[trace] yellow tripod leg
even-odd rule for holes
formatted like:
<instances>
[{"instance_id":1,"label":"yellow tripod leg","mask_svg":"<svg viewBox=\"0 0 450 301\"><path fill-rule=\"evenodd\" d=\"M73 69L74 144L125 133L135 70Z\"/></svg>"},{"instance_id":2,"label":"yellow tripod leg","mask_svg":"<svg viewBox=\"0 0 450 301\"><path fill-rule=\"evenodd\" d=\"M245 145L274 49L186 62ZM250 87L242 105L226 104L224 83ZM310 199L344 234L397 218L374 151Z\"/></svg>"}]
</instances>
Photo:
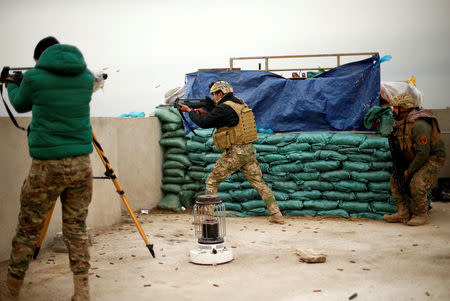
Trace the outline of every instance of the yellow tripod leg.
<instances>
[{"instance_id":1,"label":"yellow tripod leg","mask_svg":"<svg viewBox=\"0 0 450 301\"><path fill-rule=\"evenodd\" d=\"M46 235L51 219L56 203L57 202L55 202L48 214L44 222L44 226L40 236L36 244L35 251L34 249L33 259L36 259L40 251L40 248Z\"/></svg>"}]
</instances>

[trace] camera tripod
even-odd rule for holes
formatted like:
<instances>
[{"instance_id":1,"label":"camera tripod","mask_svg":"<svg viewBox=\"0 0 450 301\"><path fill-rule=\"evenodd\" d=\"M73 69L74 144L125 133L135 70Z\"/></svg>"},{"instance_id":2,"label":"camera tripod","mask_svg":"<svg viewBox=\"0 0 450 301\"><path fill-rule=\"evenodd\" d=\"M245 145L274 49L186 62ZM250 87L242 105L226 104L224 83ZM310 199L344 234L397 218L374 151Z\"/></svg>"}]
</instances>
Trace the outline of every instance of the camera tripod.
<instances>
[{"instance_id":1,"label":"camera tripod","mask_svg":"<svg viewBox=\"0 0 450 301\"><path fill-rule=\"evenodd\" d=\"M120 196L126 208L138 230L153 258L155 258L155 254L153 248L153 244L150 244L143 230L141 225L131 207L125 195L124 191L120 185L116 176L103 150L94 133L93 133L93 139L92 143L106 169L105 174L106 178L108 178L112 180L116 188L117 192ZM33 256L33 259L36 259L39 253L41 246L46 234L54 209L55 205L54 204L44 222L44 226L40 236L37 242Z\"/></svg>"}]
</instances>

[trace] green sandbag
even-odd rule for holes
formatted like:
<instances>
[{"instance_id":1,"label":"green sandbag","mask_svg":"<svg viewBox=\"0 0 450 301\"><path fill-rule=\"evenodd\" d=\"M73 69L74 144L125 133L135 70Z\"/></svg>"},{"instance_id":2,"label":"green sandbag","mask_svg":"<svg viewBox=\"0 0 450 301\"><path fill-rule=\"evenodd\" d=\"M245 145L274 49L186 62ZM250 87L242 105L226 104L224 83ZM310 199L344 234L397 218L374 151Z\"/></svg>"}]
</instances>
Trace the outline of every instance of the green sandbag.
<instances>
[{"instance_id":1,"label":"green sandbag","mask_svg":"<svg viewBox=\"0 0 450 301\"><path fill-rule=\"evenodd\" d=\"M298 191L291 194L290 195L290 199L299 200L314 200L319 199L322 197L322 193L320 191L316 190L311 190L313 191Z\"/></svg>"},{"instance_id":2,"label":"green sandbag","mask_svg":"<svg viewBox=\"0 0 450 301\"><path fill-rule=\"evenodd\" d=\"M257 140L252 143L254 144L265 144L265 139L269 136L273 135L274 134L262 133L258 133L257 136L258 134L258 138Z\"/></svg>"},{"instance_id":3,"label":"green sandbag","mask_svg":"<svg viewBox=\"0 0 450 301\"><path fill-rule=\"evenodd\" d=\"M288 210L301 210L303 207L303 201L297 200L288 200L286 201L277 201L277 203L279 207L279 209L283 211Z\"/></svg>"},{"instance_id":4,"label":"green sandbag","mask_svg":"<svg viewBox=\"0 0 450 301\"><path fill-rule=\"evenodd\" d=\"M164 162L162 166L163 169L183 169L184 167L185 166L181 163L177 161L169 160L168 160Z\"/></svg>"},{"instance_id":5,"label":"green sandbag","mask_svg":"<svg viewBox=\"0 0 450 301\"><path fill-rule=\"evenodd\" d=\"M177 194L167 193L164 198L158 203L157 207L161 209L170 210L178 212L181 211L181 203Z\"/></svg>"},{"instance_id":6,"label":"green sandbag","mask_svg":"<svg viewBox=\"0 0 450 301\"><path fill-rule=\"evenodd\" d=\"M303 203L303 205L305 209L324 210L328 210L335 209L337 208L339 203L337 201L323 200L305 200Z\"/></svg>"},{"instance_id":7,"label":"green sandbag","mask_svg":"<svg viewBox=\"0 0 450 301\"><path fill-rule=\"evenodd\" d=\"M306 143L292 143L285 146L279 148L279 152L283 154L288 153L295 152L299 152L310 151L311 147L310 144Z\"/></svg>"},{"instance_id":8,"label":"green sandbag","mask_svg":"<svg viewBox=\"0 0 450 301\"><path fill-rule=\"evenodd\" d=\"M176 147L184 150L188 149L186 147L186 139L182 137L175 137L173 138L163 138L159 140L160 145L167 147Z\"/></svg>"},{"instance_id":9,"label":"green sandbag","mask_svg":"<svg viewBox=\"0 0 450 301\"><path fill-rule=\"evenodd\" d=\"M228 181L228 178L230 182L242 182L247 180L244 174L240 171L236 172L227 178Z\"/></svg>"},{"instance_id":10,"label":"green sandbag","mask_svg":"<svg viewBox=\"0 0 450 301\"><path fill-rule=\"evenodd\" d=\"M367 191L367 187L365 183L362 183L357 181L347 180L342 180L344 181L333 182L334 189L338 191L345 192L360 192Z\"/></svg>"},{"instance_id":11,"label":"green sandbag","mask_svg":"<svg viewBox=\"0 0 450 301\"><path fill-rule=\"evenodd\" d=\"M182 205L186 208L190 208L195 202L194 199L193 199L196 193L196 191L185 190L180 193L180 201Z\"/></svg>"},{"instance_id":12,"label":"green sandbag","mask_svg":"<svg viewBox=\"0 0 450 301\"><path fill-rule=\"evenodd\" d=\"M357 200L362 201L368 202L371 201L384 201L386 202L389 198L390 194L388 193L384 193L366 192L357 192L355 193Z\"/></svg>"},{"instance_id":13,"label":"green sandbag","mask_svg":"<svg viewBox=\"0 0 450 301\"><path fill-rule=\"evenodd\" d=\"M237 211L230 210L226 210L226 217L248 217L248 215L246 213Z\"/></svg>"},{"instance_id":14,"label":"green sandbag","mask_svg":"<svg viewBox=\"0 0 450 301\"><path fill-rule=\"evenodd\" d=\"M260 170L264 173L266 173L270 171L270 165L267 163L259 163Z\"/></svg>"},{"instance_id":15,"label":"green sandbag","mask_svg":"<svg viewBox=\"0 0 450 301\"><path fill-rule=\"evenodd\" d=\"M301 186L302 189L307 190L315 190L324 191L333 190L333 184L330 183L325 181L320 181L315 180L311 181L304 181Z\"/></svg>"},{"instance_id":16,"label":"green sandbag","mask_svg":"<svg viewBox=\"0 0 450 301\"><path fill-rule=\"evenodd\" d=\"M334 210L329 210L317 211L317 216L338 216L346 218L350 217L349 216L349 215L345 210L341 209L336 209Z\"/></svg>"},{"instance_id":17,"label":"green sandbag","mask_svg":"<svg viewBox=\"0 0 450 301\"><path fill-rule=\"evenodd\" d=\"M186 190L197 191L203 190L204 186L204 184L202 183L190 183L186 184L183 184L181 187L182 190Z\"/></svg>"},{"instance_id":18,"label":"green sandbag","mask_svg":"<svg viewBox=\"0 0 450 301\"><path fill-rule=\"evenodd\" d=\"M370 167L369 163L362 162L346 161L344 162L342 162L342 168L348 171L368 171Z\"/></svg>"},{"instance_id":19,"label":"green sandbag","mask_svg":"<svg viewBox=\"0 0 450 301\"><path fill-rule=\"evenodd\" d=\"M341 146L338 150L339 153L347 155L348 154L358 154L360 153L360 149L357 147L343 147Z\"/></svg>"},{"instance_id":20,"label":"green sandbag","mask_svg":"<svg viewBox=\"0 0 450 301\"><path fill-rule=\"evenodd\" d=\"M358 147L361 149L381 149L388 150L389 148L388 139L383 137L367 137L367 139Z\"/></svg>"},{"instance_id":21,"label":"green sandbag","mask_svg":"<svg viewBox=\"0 0 450 301\"><path fill-rule=\"evenodd\" d=\"M265 208L253 208L255 209L248 210L247 213L250 216L270 216L270 212Z\"/></svg>"},{"instance_id":22,"label":"green sandbag","mask_svg":"<svg viewBox=\"0 0 450 301\"><path fill-rule=\"evenodd\" d=\"M356 162L371 162L376 160L372 155L366 154L347 154L348 160Z\"/></svg>"},{"instance_id":23,"label":"green sandbag","mask_svg":"<svg viewBox=\"0 0 450 301\"><path fill-rule=\"evenodd\" d=\"M165 132L171 131L175 131L183 127L182 124L178 123L164 123L161 127L162 131Z\"/></svg>"},{"instance_id":24,"label":"green sandbag","mask_svg":"<svg viewBox=\"0 0 450 301\"><path fill-rule=\"evenodd\" d=\"M293 192L298 190L298 187L296 183L291 181L276 181L272 183L273 188L280 191L285 192Z\"/></svg>"},{"instance_id":25,"label":"green sandbag","mask_svg":"<svg viewBox=\"0 0 450 301\"><path fill-rule=\"evenodd\" d=\"M333 135L329 133L323 133L313 132L311 133L302 133L297 136L297 143L301 143L318 144L323 145L327 144Z\"/></svg>"},{"instance_id":26,"label":"green sandbag","mask_svg":"<svg viewBox=\"0 0 450 301\"><path fill-rule=\"evenodd\" d=\"M185 176L185 172L184 169L176 169L167 168L163 169L163 174L164 176L175 177L183 177Z\"/></svg>"},{"instance_id":27,"label":"green sandbag","mask_svg":"<svg viewBox=\"0 0 450 301\"><path fill-rule=\"evenodd\" d=\"M187 155L188 158L191 162L202 165L206 165L206 162L204 160L205 153L195 153L189 152Z\"/></svg>"},{"instance_id":28,"label":"green sandbag","mask_svg":"<svg viewBox=\"0 0 450 301\"><path fill-rule=\"evenodd\" d=\"M319 150L314 153L314 156L316 160L326 160L343 161L347 160L347 156L338 153L338 152L330 150Z\"/></svg>"},{"instance_id":29,"label":"green sandbag","mask_svg":"<svg viewBox=\"0 0 450 301\"><path fill-rule=\"evenodd\" d=\"M204 169L204 171L209 172L211 172L214 168L216 164L217 163L211 163L207 165Z\"/></svg>"},{"instance_id":30,"label":"green sandbag","mask_svg":"<svg viewBox=\"0 0 450 301\"><path fill-rule=\"evenodd\" d=\"M168 138L179 137L183 137L185 136L185 132L183 128L181 128L174 131L169 131L164 133L161 137L162 138Z\"/></svg>"},{"instance_id":31,"label":"green sandbag","mask_svg":"<svg viewBox=\"0 0 450 301\"><path fill-rule=\"evenodd\" d=\"M187 156L183 154L169 154L165 156L167 160L171 160L176 161L181 163L185 166L188 167L192 165L192 164Z\"/></svg>"},{"instance_id":32,"label":"green sandbag","mask_svg":"<svg viewBox=\"0 0 450 301\"><path fill-rule=\"evenodd\" d=\"M239 203L233 202L235 203L231 202L223 202L224 206L225 204L225 208L228 212L228 210L233 211L240 211L238 212L242 211L242 205Z\"/></svg>"},{"instance_id":33,"label":"green sandbag","mask_svg":"<svg viewBox=\"0 0 450 301\"><path fill-rule=\"evenodd\" d=\"M315 160L314 154L316 154L313 152L301 152L297 153L289 153L285 156L291 161L295 161L306 162Z\"/></svg>"},{"instance_id":34,"label":"green sandbag","mask_svg":"<svg viewBox=\"0 0 450 301\"><path fill-rule=\"evenodd\" d=\"M182 123L182 119L181 116L178 115L178 116L169 110L164 108L156 108L154 113L156 117L158 117L162 122L169 123L176 123L180 124Z\"/></svg>"},{"instance_id":35,"label":"green sandbag","mask_svg":"<svg viewBox=\"0 0 450 301\"><path fill-rule=\"evenodd\" d=\"M252 209L259 208L266 208L266 207L265 203L261 200L249 200L240 203L243 209L247 211Z\"/></svg>"},{"instance_id":36,"label":"green sandbag","mask_svg":"<svg viewBox=\"0 0 450 301\"><path fill-rule=\"evenodd\" d=\"M354 193L353 192L349 192L331 191L327 191L322 193L323 198L327 199L327 200L346 201L351 201L356 199L356 197Z\"/></svg>"},{"instance_id":37,"label":"green sandbag","mask_svg":"<svg viewBox=\"0 0 450 301\"><path fill-rule=\"evenodd\" d=\"M209 163L214 163L220 158L221 154L213 153L208 153L206 154L205 154L203 158L204 162Z\"/></svg>"},{"instance_id":38,"label":"green sandbag","mask_svg":"<svg viewBox=\"0 0 450 301\"><path fill-rule=\"evenodd\" d=\"M376 192L390 192L391 188L390 187L390 182L370 182L369 181L368 186L369 191Z\"/></svg>"},{"instance_id":39,"label":"green sandbag","mask_svg":"<svg viewBox=\"0 0 450 301\"><path fill-rule=\"evenodd\" d=\"M198 135L196 135L191 131L188 135L189 138L196 137L206 138L206 139L211 137L214 130L215 129L208 128L210 129L195 129L195 133Z\"/></svg>"},{"instance_id":40,"label":"green sandbag","mask_svg":"<svg viewBox=\"0 0 450 301\"><path fill-rule=\"evenodd\" d=\"M375 150L373 153L373 157L377 160L389 161L392 160L391 156L391 152L389 151Z\"/></svg>"},{"instance_id":41,"label":"green sandbag","mask_svg":"<svg viewBox=\"0 0 450 301\"><path fill-rule=\"evenodd\" d=\"M230 194L225 192L218 192L217 194L220 198L222 201L223 202L232 202L233 200Z\"/></svg>"},{"instance_id":42,"label":"green sandbag","mask_svg":"<svg viewBox=\"0 0 450 301\"><path fill-rule=\"evenodd\" d=\"M339 203L339 208L346 210L348 212L369 212L370 210L370 208L369 203L365 202L349 201L344 201Z\"/></svg>"},{"instance_id":43,"label":"green sandbag","mask_svg":"<svg viewBox=\"0 0 450 301\"><path fill-rule=\"evenodd\" d=\"M304 163L304 171L307 172L313 172L317 171L321 172L330 171L338 169L340 165L340 161L330 161L321 160L313 162L308 162Z\"/></svg>"},{"instance_id":44,"label":"green sandbag","mask_svg":"<svg viewBox=\"0 0 450 301\"><path fill-rule=\"evenodd\" d=\"M296 141L297 135L295 134L278 134L274 135L271 135L266 137L265 142L266 144L275 145L286 145Z\"/></svg>"},{"instance_id":45,"label":"green sandbag","mask_svg":"<svg viewBox=\"0 0 450 301\"><path fill-rule=\"evenodd\" d=\"M332 182L341 180L345 180L350 178L350 173L345 170L334 170L336 171L322 172L319 177L321 181L322 180L323 180Z\"/></svg>"},{"instance_id":46,"label":"green sandbag","mask_svg":"<svg viewBox=\"0 0 450 301\"><path fill-rule=\"evenodd\" d=\"M384 213L393 213L397 212L397 208L396 205L390 204L386 202L374 201L370 203L370 205L373 211L377 213L383 212Z\"/></svg>"},{"instance_id":47,"label":"green sandbag","mask_svg":"<svg viewBox=\"0 0 450 301\"><path fill-rule=\"evenodd\" d=\"M171 147L169 148L165 148L165 152L164 153L165 155L172 154L186 154L187 151L186 150L175 147Z\"/></svg>"},{"instance_id":48,"label":"green sandbag","mask_svg":"<svg viewBox=\"0 0 450 301\"><path fill-rule=\"evenodd\" d=\"M383 161L379 162L373 162L369 163L370 169L373 170L390 170L392 167L392 162L390 161L381 162Z\"/></svg>"},{"instance_id":49,"label":"green sandbag","mask_svg":"<svg viewBox=\"0 0 450 301\"><path fill-rule=\"evenodd\" d=\"M278 147L274 145L256 144L254 146L257 152L277 153L278 151Z\"/></svg>"},{"instance_id":50,"label":"green sandbag","mask_svg":"<svg viewBox=\"0 0 450 301\"><path fill-rule=\"evenodd\" d=\"M303 183L303 181L314 180L319 179L320 172L312 172L308 173L304 172L302 173L294 173L290 174L291 178L297 181L298 185L299 183Z\"/></svg>"},{"instance_id":51,"label":"green sandbag","mask_svg":"<svg viewBox=\"0 0 450 301\"><path fill-rule=\"evenodd\" d=\"M288 200L289 198L289 194L285 193L286 192L277 191L273 190L273 193L276 200L279 201Z\"/></svg>"},{"instance_id":52,"label":"green sandbag","mask_svg":"<svg viewBox=\"0 0 450 301\"><path fill-rule=\"evenodd\" d=\"M206 152L210 151L210 148L203 143L191 140L187 140L186 144L188 152Z\"/></svg>"},{"instance_id":53,"label":"green sandbag","mask_svg":"<svg viewBox=\"0 0 450 301\"><path fill-rule=\"evenodd\" d=\"M283 215L292 216L299 216L304 217L309 216L313 217L316 215L316 211L314 210L309 210L303 209L305 210L289 210L283 211Z\"/></svg>"},{"instance_id":54,"label":"green sandbag","mask_svg":"<svg viewBox=\"0 0 450 301\"><path fill-rule=\"evenodd\" d=\"M279 173L277 172L286 173L294 173L299 172L303 170L303 165L300 163L291 163L287 164L282 164L276 165L271 167L270 172L273 173Z\"/></svg>"},{"instance_id":55,"label":"green sandbag","mask_svg":"<svg viewBox=\"0 0 450 301\"><path fill-rule=\"evenodd\" d=\"M369 212L363 212L359 213L351 213L350 216L360 218L365 218L379 220L383 220L383 215L378 214Z\"/></svg>"},{"instance_id":56,"label":"green sandbag","mask_svg":"<svg viewBox=\"0 0 450 301\"><path fill-rule=\"evenodd\" d=\"M176 184L165 184L161 186L161 188L164 192L177 194L181 192L182 191L180 185Z\"/></svg>"},{"instance_id":57,"label":"green sandbag","mask_svg":"<svg viewBox=\"0 0 450 301\"><path fill-rule=\"evenodd\" d=\"M193 165L191 166L189 166L188 169L190 171L196 171L205 172L205 167L201 166L197 166Z\"/></svg>"},{"instance_id":58,"label":"green sandbag","mask_svg":"<svg viewBox=\"0 0 450 301\"><path fill-rule=\"evenodd\" d=\"M352 179L358 181L367 183L368 182L382 182L389 181L390 179L391 174L387 171L375 171L359 172L352 171L350 174Z\"/></svg>"},{"instance_id":59,"label":"green sandbag","mask_svg":"<svg viewBox=\"0 0 450 301\"><path fill-rule=\"evenodd\" d=\"M288 181L290 179L289 175L281 175L283 176L277 175L272 175L268 173L263 173L263 177L264 181L268 182L283 181Z\"/></svg>"},{"instance_id":60,"label":"green sandbag","mask_svg":"<svg viewBox=\"0 0 450 301\"><path fill-rule=\"evenodd\" d=\"M193 181L193 179L187 176L183 177L173 177L165 176L162 178L162 182L165 184L183 184L192 183Z\"/></svg>"},{"instance_id":61,"label":"green sandbag","mask_svg":"<svg viewBox=\"0 0 450 301\"><path fill-rule=\"evenodd\" d=\"M342 146L340 145L328 144L323 146L319 145L313 145L312 148L313 151L328 150L335 151L339 151Z\"/></svg>"},{"instance_id":62,"label":"green sandbag","mask_svg":"<svg viewBox=\"0 0 450 301\"><path fill-rule=\"evenodd\" d=\"M234 190L242 188L241 187L241 183L235 182L221 182L218 188L218 192L219 191L229 192L230 190Z\"/></svg>"},{"instance_id":63,"label":"green sandbag","mask_svg":"<svg viewBox=\"0 0 450 301\"><path fill-rule=\"evenodd\" d=\"M193 179L196 180L202 180L203 178L207 173L198 171L188 171L187 175Z\"/></svg>"},{"instance_id":64,"label":"green sandbag","mask_svg":"<svg viewBox=\"0 0 450 301\"><path fill-rule=\"evenodd\" d=\"M234 201L241 202L248 200L252 200L256 199L260 197L258 192L254 189L244 189L240 190L233 190L229 192L229 193Z\"/></svg>"},{"instance_id":65,"label":"green sandbag","mask_svg":"<svg viewBox=\"0 0 450 301\"><path fill-rule=\"evenodd\" d=\"M328 143L336 145L353 146L358 146L366 140L366 136L365 135L346 133L335 133Z\"/></svg>"},{"instance_id":66,"label":"green sandbag","mask_svg":"<svg viewBox=\"0 0 450 301\"><path fill-rule=\"evenodd\" d=\"M263 162L270 163L277 161L285 161L287 162L288 160L285 155L277 154L262 154L261 156L259 153L257 157L259 162Z\"/></svg>"}]
</instances>

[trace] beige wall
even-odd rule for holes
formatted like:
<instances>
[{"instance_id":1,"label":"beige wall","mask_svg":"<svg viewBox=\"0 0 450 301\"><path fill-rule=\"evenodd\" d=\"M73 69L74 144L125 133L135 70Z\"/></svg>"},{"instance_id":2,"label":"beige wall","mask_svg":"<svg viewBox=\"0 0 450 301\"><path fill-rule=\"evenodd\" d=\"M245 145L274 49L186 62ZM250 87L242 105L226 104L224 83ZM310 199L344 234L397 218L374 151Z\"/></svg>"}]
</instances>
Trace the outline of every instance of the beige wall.
<instances>
[{"instance_id":1,"label":"beige wall","mask_svg":"<svg viewBox=\"0 0 450 301\"><path fill-rule=\"evenodd\" d=\"M91 118L93 130L103 149L133 210L148 209L154 208L162 198L162 193L160 189L162 173L162 150L158 142L161 136L160 124L156 116L147 118ZM0 117L0 137L2 137L2 146L0 150L0 168L1 172L0 191L0 230L0 261L7 259L9 255L11 241L16 226L19 209L19 203L20 189L30 167L31 161L28 152L26 133L15 128L8 117ZM126 211L112 181L108 179L94 180L94 189L92 202L89 208L89 213L87 223L90 228L100 228L120 222L122 212ZM44 247L51 242L56 232L61 231L61 208L58 201L43 246ZM94 176L104 176L105 169L95 149L91 156ZM30 118L18 118L19 125L25 126L29 123Z\"/></svg>"}]
</instances>

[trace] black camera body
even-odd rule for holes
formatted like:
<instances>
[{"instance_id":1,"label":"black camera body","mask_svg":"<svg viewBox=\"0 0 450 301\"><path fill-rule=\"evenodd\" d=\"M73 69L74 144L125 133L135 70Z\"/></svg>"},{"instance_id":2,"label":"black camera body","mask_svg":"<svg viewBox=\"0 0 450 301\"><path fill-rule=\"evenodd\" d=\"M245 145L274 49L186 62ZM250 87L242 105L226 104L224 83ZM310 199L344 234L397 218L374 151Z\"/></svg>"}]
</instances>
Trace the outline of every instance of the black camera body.
<instances>
[{"instance_id":1,"label":"black camera body","mask_svg":"<svg viewBox=\"0 0 450 301\"><path fill-rule=\"evenodd\" d=\"M33 69L32 67L16 68L11 68L7 66L4 66L2 70L0 76L0 83L11 82L15 82L19 87L21 83L23 78L23 73L22 71Z\"/></svg>"}]
</instances>

